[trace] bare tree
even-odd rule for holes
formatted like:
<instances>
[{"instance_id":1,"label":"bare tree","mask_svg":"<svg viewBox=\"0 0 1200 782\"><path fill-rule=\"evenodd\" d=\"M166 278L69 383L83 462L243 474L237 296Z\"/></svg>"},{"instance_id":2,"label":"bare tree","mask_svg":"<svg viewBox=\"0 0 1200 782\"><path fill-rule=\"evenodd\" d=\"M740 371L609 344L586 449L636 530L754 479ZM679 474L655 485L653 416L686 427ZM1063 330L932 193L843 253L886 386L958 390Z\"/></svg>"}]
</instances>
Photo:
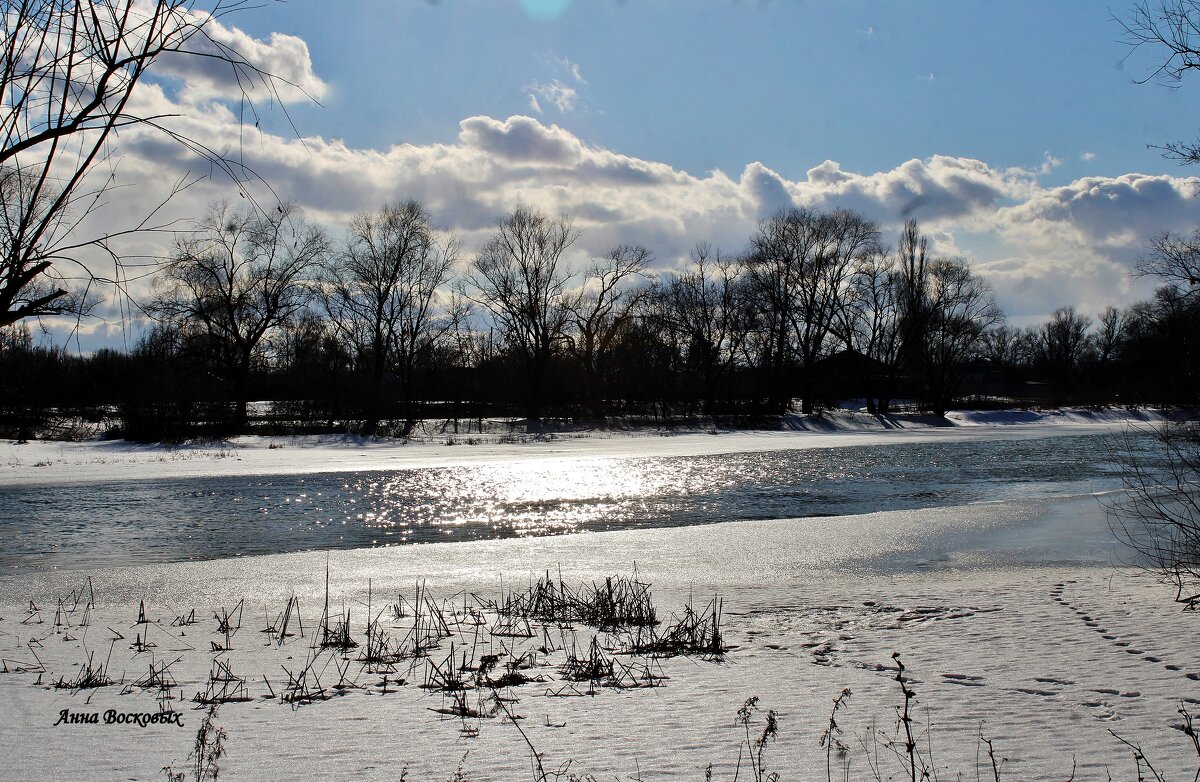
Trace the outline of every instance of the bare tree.
<instances>
[{"instance_id":1,"label":"bare tree","mask_svg":"<svg viewBox=\"0 0 1200 782\"><path fill-rule=\"evenodd\" d=\"M1128 323L1127 314L1119 308L1114 306L1110 306L1099 316L1094 340L1096 351L1097 365L1103 371L1117 359L1124 345Z\"/></svg>"},{"instance_id":2,"label":"bare tree","mask_svg":"<svg viewBox=\"0 0 1200 782\"><path fill-rule=\"evenodd\" d=\"M898 274L895 282L898 288L897 301L899 319L901 360L910 368L919 367L923 357L921 347L926 341L925 332L932 316L927 290L929 278L928 238L920 232L917 220L909 219L905 224L900 235L897 248Z\"/></svg>"},{"instance_id":3,"label":"bare tree","mask_svg":"<svg viewBox=\"0 0 1200 782\"><path fill-rule=\"evenodd\" d=\"M1013 372L1026 358L1026 349L1027 337L1025 331L1017 327L1012 327L1004 322L985 332L982 339L982 351L985 358L997 369L1004 373Z\"/></svg>"},{"instance_id":4,"label":"bare tree","mask_svg":"<svg viewBox=\"0 0 1200 782\"><path fill-rule=\"evenodd\" d=\"M568 341L571 351L579 361L583 371L584 395L591 413L597 417L603 416L604 384L607 378L607 360L617 337L634 316L635 310L646 297L647 288L636 284L638 280L643 280L652 258L650 251L642 246L620 245L603 258L593 260L584 274L583 288L574 299L570 318L573 328Z\"/></svg>"},{"instance_id":5,"label":"bare tree","mask_svg":"<svg viewBox=\"0 0 1200 782\"><path fill-rule=\"evenodd\" d=\"M850 292L839 315L838 330L848 349L858 352L867 360L865 382L868 413L885 415L889 413L895 378L899 368L901 340L901 278L897 259L885 248L881 246L865 254L854 270Z\"/></svg>"},{"instance_id":6,"label":"bare tree","mask_svg":"<svg viewBox=\"0 0 1200 782\"><path fill-rule=\"evenodd\" d=\"M1150 251L1139 260L1135 273L1139 276L1145 276L1157 278L1165 284L1175 286L1186 299L1200 300L1200 228L1187 237L1165 233L1152 239L1150 243Z\"/></svg>"},{"instance_id":7,"label":"bare tree","mask_svg":"<svg viewBox=\"0 0 1200 782\"><path fill-rule=\"evenodd\" d=\"M982 353L984 333L1004 320L988 284L972 271L964 259L936 259L926 265L927 280L916 284L923 293L923 298L917 302L922 319L919 342L905 346L915 359L927 401L936 417L944 416L967 375L972 361Z\"/></svg>"},{"instance_id":8,"label":"bare tree","mask_svg":"<svg viewBox=\"0 0 1200 782\"><path fill-rule=\"evenodd\" d=\"M1200 598L1200 436L1194 423L1165 423L1155 435L1161 445L1157 460L1146 461L1130 439L1126 441L1124 480L1126 492L1106 507L1115 532L1140 556L1138 563L1176 587L1176 600L1193 609ZM1165 233L1151 241L1150 252L1140 261L1135 274L1158 278L1165 283L1156 293L1154 301L1132 305L1119 322L1115 316L1102 321L1102 334L1120 331L1119 340L1134 354L1142 344L1153 347L1169 345L1170 354L1162 357L1172 363L1170 396L1189 406L1196 405L1198 383L1196 335L1200 312L1200 230L1186 238ZM1132 49L1148 47L1166 55L1143 82L1157 78L1176 86L1188 72L1200 69L1200 3L1195 0L1162 0L1153 6L1141 1L1122 23ZM1169 143L1161 147L1165 156L1187 164L1200 163L1200 141Z\"/></svg>"},{"instance_id":9,"label":"bare tree","mask_svg":"<svg viewBox=\"0 0 1200 782\"><path fill-rule=\"evenodd\" d=\"M70 291L52 270L53 260L35 248L27 248L25 236L28 224L48 220L47 233L53 237L60 233L64 215L51 216L47 214L53 205L53 191L48 187L38 190L27 174L16 168L0 168L0 326L9 325L26 318L75 313L86 314L86 293L77 289Z\"/></svg>"},{"instance_id":10,"label":"bare tree","mask_svg":"<svg viewBox=\"0 0 1200 782\"><path fill-rule=\"evenodd\" d=\"M1157 443L1153 448L1142 448L1134 434L1127 435L1123 451L1123 480L1125 492L1115 496L1105 505L1115 535L1136 553L1134 563L1175 588L1175 600L1194 610L1200 597L1200 432L1195 421L1166 420L1152 434ZM1158 289L1153 301L1132 305L1117 324L1116 318L1102 318L1101 335L1118 332L1112 340L1151 372L1168 363L1166 396L1177 401L1194 417L1198 383L1196 334L1200 333L1200 304L1177 285L1169 283Z\"/></svg>"},{"instance_id":11,"label":"bare tree","mask_svg":"<svg viewBox=\"0 0 1200 782\"><path fill-rule=\"evenodd\" d=\"M690 271L669 276L656 287L653 296L653 318L678 336L674 341L682 347L684 366L695 372L701 380L704 412L709 415L715 414L718 386L734 367L748 337L748 323L744 285L739 278L740 264L706 243L699 243L690 254L695 267Z\"/></svg>"},{"instance_id":12,"label":"bare tree","mask_svg":"<svg viewBox=\"0 0 1200 782\"><path fill-rule=\"evenodd\" d=\"M548 375L552 360L563 344L572 309L567 290L570 275L562 256L580 236L569 217L549 218L541 212L522 207L497 222L490 239L477 254L468 278L473 298L489 312L503 331L506 340L521 362L525 371L527 412L530 426L536 426L543 413Z\"/></svg>"},{"instance_id":13,"label":"bare tree","mask_svg":"<svg viewBox=\"0 0 1200 782\"><path fill-rule=\"evenodd\" d=\"M345 249L327 262L319 289L320 300L343 340L347 343L371 385L366 433L374 433L384 409L384 377L393 372L398 379L405 403L405 435L410 431L415 421L414 402L417 362L452 325L437 297L449 280L460 253L460 243L452 236L439 236L432 226L429 214L416 200L383 208L380 212L358 214L352 220Z\"/></svg>"},{"instance_id":14,"label":"bare tree","mask_svg":"<svg viewBox=\"0 0 1200 782\"><path fill-rule=\"evenodd\" d=\"M748 273L763 306L769 337L767 344L773 406L782 411L790 401L793 371L799 371L802 413L813 413L815 399L814 366L824 355L833 324L848 293L850 277L858 260L878 246L879 232L876 224L853 212L838 210L825 214L812 209L794 208L782 211L760 222L758 232L751 238L751 248L746 261Z\"/></svg>"},{"instance_id":15,"label":"bare tree","mask_svg":"<svg viewBox=\"0 0 1200 782\"><path fill-rule=\"evenodd\" d=\"M291 205L281 205L265 216L248 207L237 209L224 202L213 205L194 231L177 235L175 252L156 284L155 295L145 308L160 320L177 325L193 345L225 379L232 383L237 404L236 426L239 430L245 427L250 373L267 336L302 310L309 303L311 275L328 254L329 242L322 229L305 224Z\"/></svg>"},{"instance_id":16,"label":"bare tree","mask_svg":"<svg viewBox=\"0 0 1200 782\"><path fill-rule=\"evenodd\" d=\"M904 368L915 376L923 387L925 399L936 416L943 417L968 372L971 362L985 353L985 333L1004 322L1004 318L987 283L972 271L964 259L929 258L927 237L921 234L917 222L909 219L902 230L897 250L899 270L896 278L901 343L900 356Z\"/></svg>"},{"instance_id":17,"label":"bare tree","mask_svg":"<svg viewBox=\"0 0 1200 782\"><path fill-rule=\"evenodd\" d=\"M1126 491L1105 504L1106 509L1115 535L1136 553L1135 563L1176 588L1175 600L1193 611L1200 600L1200 429L1193 423L1165 423L1154 434L1161 447L1149 461L1128 434L1124 448L1126 465L1122 477Z\"/></svg>"},{"instance_id":18,"label":"bare tree","mask_svg":"<svg viewBox=\"0 0 1200 782\"><path fill-rule=\"evenodd\" d=\"M1157 80L1176 87L1188 72L1200 69L1200 3L1195 0L1162 0L1153 5L1143 2L1136 3L1127 18L1117 20L1125 31L1125 41L1133 51L1144 48L1152 49L1161 60L1139 83ZM1166 157L1190 164L1200 162L1200 141L1187 142L1171 142L1160 146Z\"/></svg>"},{"instance_id":19,"label":"bare tree","mask_svg":"<svg viewBox=\"0 0 1200 782\"><path fill-rule=\"evenodd\" d=\"M1093 344L1089 336L1090 318L1078 314L1073 306L1058 308L1051 316L1050 320L1033 332L1031 341L1034 352L1033 362L1046 373L1060 401L1073 390L1085 358Z\"/></svg>"},{"instance_id":20,"label":"bare tree","mask_svg":"<svg viewBox=\"0 0 1200 782\"><path fill-rule=\"evenodd\" d=\"M192 57L226 64L244 91L257 84L275 96L276 79L247 61L241 54L208 35L213 24L225 15L252 6L247 0L219 0L204 10L193 0L109 0L103 3L80 0L25 0L5 4L0 17L0 137L0 192L3 226L0 242L0 325L31 317L84 311L90 299L73 281L123 283L121 260L109 244L116 237L153 228L153 212L137 225L112 227L98 235L82 233L81 222L103 204L103 196L114 180L113 140L120 131L139 127L153 129L241 183L251 172L234 159L170 128L167 116L141 112L131 97L156 64L169 57ZM96 268L96 253L109 258L117 267L116 276L105 276Z\"/></svg>"}]
</instances>

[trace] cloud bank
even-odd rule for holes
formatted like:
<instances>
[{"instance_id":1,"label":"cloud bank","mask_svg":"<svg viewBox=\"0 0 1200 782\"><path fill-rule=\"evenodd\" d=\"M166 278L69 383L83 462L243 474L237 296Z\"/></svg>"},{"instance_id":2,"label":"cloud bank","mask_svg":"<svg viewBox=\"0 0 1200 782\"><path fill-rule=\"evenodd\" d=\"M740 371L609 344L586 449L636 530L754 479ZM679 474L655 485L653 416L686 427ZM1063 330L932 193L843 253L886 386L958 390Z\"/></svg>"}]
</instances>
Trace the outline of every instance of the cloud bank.
<instances>
[{"instance_id":1,"label":"cloud bank","mask_svg":"<svg viewBox=\"0 0 1200 782\"><path fill-rule=\"evenodd\" d=\"M452 141L422 145L398 144L386 149L353 148L334 138L277 136L239 125L235 111L238 86L221 69L193 59L171 60L167 73L183 85L148 84L136 97L144 110L177 115L173 129L251 165L281 198L298 202L310 218L324 223L337 235L352 214L411 197L422 200L442 226L460 233L469 252L483 242L495 221L520 204L573 216L584 233L577 247L580 256L601 255L618 243L645 243L663 268L682 266L696 241L709 241L731 254L743 248L758 219L789 205L855 209L878 221L891 238L906 219L917 218L939 251L966 254L997 289L1005 310L1019 318L1036 319L1067 303L1092 313L1146 294L1132 288L1127 272L1151 236L1166 231L1189 231L1200 222L1200 178L1132 173L1111 177L1089 177L1051 187L1041 184L1058 162L1049 157L1037 168L1004 168L970 158L937 155L902 162L889 170L865 173L847 170L830 159L792 180L761 162L750 162L739 173L681 171L663 162L640 159L588 143L565 127L531 116L463 118ZM132 129L121 134L119 181L137 185L122 193L121 215L149 211L173 181L209 172L184 149L149 129ZM328 88L313 72L306 44L300 39L274 34L265 42L217 24L212 34L318 98ZM237 197L237 188L217 175L185 191L172 202L171 213L180 218L202 214L209 199ZM547 102L565 113L572 105L562 82L553 82L550 89L529 91L536 108Z\"/></svg>"}]
</instances>

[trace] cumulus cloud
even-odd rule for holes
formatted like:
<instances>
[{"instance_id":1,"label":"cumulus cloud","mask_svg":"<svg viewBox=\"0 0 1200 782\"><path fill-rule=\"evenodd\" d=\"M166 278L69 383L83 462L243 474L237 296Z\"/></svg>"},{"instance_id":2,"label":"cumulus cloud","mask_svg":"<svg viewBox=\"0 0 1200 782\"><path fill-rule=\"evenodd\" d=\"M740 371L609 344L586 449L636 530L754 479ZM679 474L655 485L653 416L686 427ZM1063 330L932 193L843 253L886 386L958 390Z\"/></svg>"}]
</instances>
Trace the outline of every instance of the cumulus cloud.
<instances>
[{"instance_id":1,"label":"cumulus cloud","mask_svg":"<svg viewBox=\"0 0 1200 782\"><path fill-rule=\"evenodd\" d=\"M1125 248L1142 245L1147 237L1167 229L1194 224L1200 216L1200 178L1130 173L1117 177L1085 177L1060 187L1040 189L1021 203L1004 209L1000 214L999 227L1010 237L1044 249L1070 245L1103 252L1106 248Z\"/></svg>"},{"instance_id":2,"label":"cumulus cloud","mask_svg":"<svg viewBox=\"0 0 1200 782\"><path fill-rule=\"evenodd\" d=\"M527 116L464 118L451 142L373 149L353 148L336 139L256 134L250 162L281 198L297 200L311 219L325 223L336 235L354 213L400 199L421 199L442 226L458 232L469 250L482 244L496 220L519 205L572 215L583 232L574 260L602 254L619 243L641 243L652 249L662 269L680 266L697 240L710 241L732 254L744 247L759 218L790 205L854 209L879 222L889 240L908 217L918 219L939 253L966 255L995 286L1008 312L1034 319L1068 303L1092 313L1139 295L1126 273L1147 237L1166 230L1188 230L1200 221L1200 179L1137 174L1084 178L1051 188L1040 184L1054 161L1051 157L1030 168L1000 168L976 159L940 155L910 160L882 172L854 172L829 159L794 181L758 161L733 176L717 170L696 174L589 144L564 127ZM208 173L183 148L146 129L130 129L121 136L119 181L135 185L112 202L120 223L149 212L169 184L184 176ZM243 132L229 106L214 102L198 112L158 85L147 85L137 99L158 114L180 114L172 128L215 149L240 150ZM184 218L202 214L207 201L220 197L239 198L237 187L215 176L183 192L162 215ZM154 254L147 245L136 253Z\"/></svg>"},{"instance_id":3,"label":"cumulus cloud","mask_svg":"<svg viewBox=\"0 0 1200 782\"><path fill-rule=\"evenodd\" d=\"M155 62L155 75L175 78L182 83L178 98L191 104L214 100L240 100L244 95L256 100L276 99L285 103L319 100L326 94L328 87L314 72L307 44L302 38L273 32L267 40L258 39L233 26L227 26L216 18L207 20L202 33L189 39L186 54L169 54ZM227 61L231 57L243 61L253 67L235 67Z\"/></svg>"},{"instance_id":4,"label":"cumulus cloud","mask_svg":"<svg viewBox=\"0 0 1200 782\"><path fill-rule=\"evenodd\" d=\"M478 149L507 160L547 163L553 165L575 165L581 161L583 146L575 136L555 125L548 128L530 117L514 116L502 122L485 116L478 116L467 119L460 123L459 139L466 147Z\"/></svg>"},{"instance_id":5,"label":"cumulus cloud","mask_svg":"<svg viewBox=\"0 0 1200 782\"><path fill-rule=\"evenodd\" d=\"M827 161L807 172L807 179L786 185L797 202L826 207L840 206L857 210L885 224L914 218L923 222L972 217L995 208L1005 200L1024 197L1034 187L1036 172L1019 169L997 169L975 159L942 156L909 160L888 171L865 174L844 171L836 161Z\"/></svg>"}]
</instances>

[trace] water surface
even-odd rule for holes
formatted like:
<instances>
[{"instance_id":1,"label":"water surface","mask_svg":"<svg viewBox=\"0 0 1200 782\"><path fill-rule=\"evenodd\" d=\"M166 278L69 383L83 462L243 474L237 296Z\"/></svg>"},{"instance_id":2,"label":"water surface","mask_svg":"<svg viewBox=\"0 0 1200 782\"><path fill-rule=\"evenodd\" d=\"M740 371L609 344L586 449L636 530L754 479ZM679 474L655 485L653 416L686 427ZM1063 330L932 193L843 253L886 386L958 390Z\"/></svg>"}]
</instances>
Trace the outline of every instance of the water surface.
<instances>
[{"instance_id":1,"label":"water surface","mask_svg":"<svg viewBox=\"0 0 1200 782\"><path fill-rule=\"evenodd\" d=\"M1101 491L1119 487L1121 443L1108 435L1087 434L1036 439L917 442L816 449L673 457L525 459L508 462L370 472L266 476L183 478L0 488L0 566L9 572L37 569L109 566L285 552L699 524L718 521L839 515Z\"/></svg>"}]
</instances>

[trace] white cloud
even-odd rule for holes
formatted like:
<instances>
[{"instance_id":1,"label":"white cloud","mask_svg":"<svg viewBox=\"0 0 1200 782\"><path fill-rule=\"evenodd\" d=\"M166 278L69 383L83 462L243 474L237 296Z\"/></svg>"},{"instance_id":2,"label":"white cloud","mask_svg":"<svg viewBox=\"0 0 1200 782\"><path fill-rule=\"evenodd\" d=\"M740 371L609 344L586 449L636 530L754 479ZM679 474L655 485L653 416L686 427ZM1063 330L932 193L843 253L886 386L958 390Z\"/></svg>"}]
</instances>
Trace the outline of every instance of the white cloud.
<instances>
[{"instance_id":1,"label":"white cloud","mask_svg":"<svg viewBox=\"0 0 1200 782\"><path fill-rule=\"evenodd\" d=\"M567 72L576 83L587 86L588 84L587 80L583 77L581 69L579 64L572 62L568 57L556 57L555 60L560 67Z\"/></svg>"},{"instance_id":2,"label":"white cloud","mask_svg":"<svg viewBox=\"0 0 1200 782\"><path fill-rule=\"evenodd\" d=\"M530 106L533 111L540 115L544 114L546 109L553 107L560 115L579 110L582 101L580 89L588 86L588 81L583 77L581 66L564 56L550 55L545 61L547 67L555 76L548 81L535 80L522 88L523 92L529 97Z\"/></svg>"},{"instance_id":3,"label":"white cloud","mask_svg":"<svg viewBox=\"0 0 1200 782\"><path fill-rule=\"evenodd\" d=\"M1095 160L1097 156L1096 153L1089 151L1085 151L1080 154L1081 160L1089 162Z\"/></svg>"},{"instance_id":4,"label":"white cloud","mask_svg":"<svg viewBox=\"0 0 1200 782\"><path fill-rule=\"evenodd\" d=\"M1200 221L1200 179L1136 174L1084 178L1056 187L1044 187L1038 179L1059 164L1051 155L1034 168L1000 168L976 159L940 155L906 161L888 170L866 173L850 171L830 159L793 181L760 162L748 163L736 177L717 170L698 175L588 144L567 129L532 117L472 117L461 120L457 138L449 143L396 145L386 149L355 149L338 140L315 137L299 139L254 132L248 160L282 198L297 200L309 216L339 233L351 215L399 199L416 198L425 203L440 224L460 232L468 251L482 243L495 220L520 204L574 216L583 233L576 256L601 255L617 243L645 243L665 269L685 263L689 247L704 239L733 254L744 247L757 219L792 204L856 209L879 222L890 238L907 217L919 219L939 252L968 255L995 285L1008 311L1033 318L1069 303L1091 313L1139 295L1125 273L1148 237L1164 230L1188 230ZM101 224L128 224L151 209L169 184L188 173L208 173L178 145L146 129L131 129L121 134L119 181L135 185L112 199ZM245 141L229 106L214 99L199 109L153 84L137 95L141 110L180 115L171 127L216 149L237 151ZM202 214L209 199L238 196L236 189L215 176L179 195L165 215L183 217ZM136 242L137 254L163 253L170 237L150 236ZM543 95L530 94L535 110ZM192 99L203 91L189 88Z\"/></svg>"},{"instance_id":5,"label":"white cloud","mask_svg":"<svg viewBox=\"0 0 1200 782\"><path fill-rule=\"evenodd\" d=\"M546 84L535 82L526 86L523 90L531 97L531 104L538 112L542 113L540 103L544 102L556 108L559 113L567 113L575 110L578 100L578 93L576 89L562 83L557 78Z\"/></svg>"},{"instance_id":6,"label":"white cloud","mask_svg":"<svg viewBox=\"0 0 1200 782\"><path fill-rule=\"evenodd\" d=\"M842 206L860 211L887 225L912 218L925 222L939 222L951 219L971 220L1008 200L1025 197L1035 186L1036 172L1022 169L996 169L979 160L936 155L929 158L909 160L890 170L868 174L845 172L836 161L827 161L807 172L807 179L786 184L797 202L829 207Z\"/></svg>"},{"instance_id":7,"label":"white cloud","mask_svg":"<svg viewBox=\"0 0 1200 782\"><path fill-rule=\"evenodd\" d=\"M170 54L156 61L153 72L157 75L171 77L181 81L180 99L192 104L215 100L239 100L245 95L256 101L278 100L287 103L320 100L329 88L314 72L307 44L302 38L274 32L267 41L255 38L235 27L227 26L217 19L210 19L203 27L204 35L194 35L187 43L188 54ZM257 69L235 68L226 60L231 52ZM272 74L268 81L260 74Z\"/></svg>"}]
</instances>

